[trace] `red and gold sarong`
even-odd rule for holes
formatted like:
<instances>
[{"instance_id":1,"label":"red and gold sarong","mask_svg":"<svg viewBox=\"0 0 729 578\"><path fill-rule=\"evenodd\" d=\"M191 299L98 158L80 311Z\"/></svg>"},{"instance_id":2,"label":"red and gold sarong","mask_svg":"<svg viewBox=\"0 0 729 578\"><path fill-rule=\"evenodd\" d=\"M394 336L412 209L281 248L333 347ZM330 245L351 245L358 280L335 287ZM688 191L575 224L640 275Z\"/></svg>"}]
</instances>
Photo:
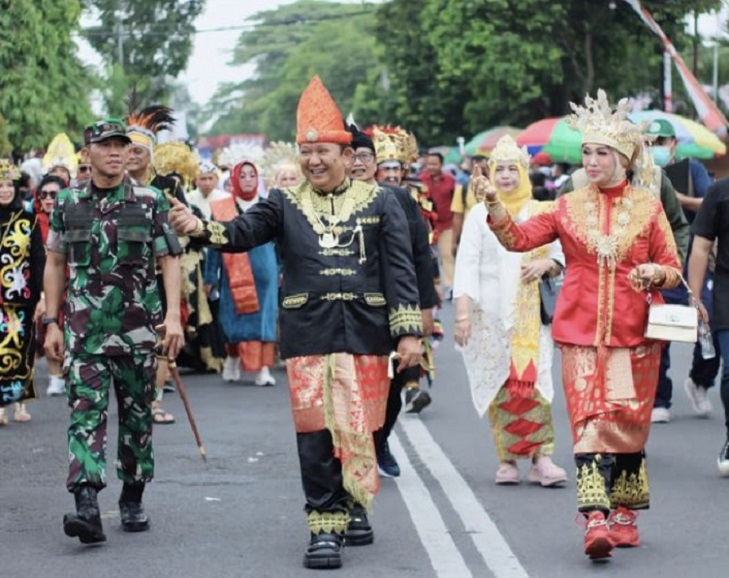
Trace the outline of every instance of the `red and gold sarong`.
<instances>
[{"instance_id":1,"label":"red and gold sarong","mask_svg":"<svg viewBox=\"0 0 729 578\"><path fill-rule=\"evenodd\" d=\"M368 508L379 488L379 479L372 432L383 426L389 387L388 368L389 356L357 355L342 353L324 355L304 356L286 360L293 416L297 433L308 433L327 429L332 437L335 456L342 462L343 484L345 489L355 501Z\"/></svg>"},{"instance_id":2,"label":"red and gold sarong","mask_svg":"<svg viewBox=\"0 0 729 578\"><path fill-rule=\"evenodd\" d=\"M509 377L493 399L488 410L488 416L500 461L511 461L521 458L549 456L554 452L554 432L551 411L551 403L541 395L536 385L540 369L540 332L541 328L539 283L518 282L513 315L513 325L510 330L510 349L511 355ZM523 255L521 263L525 264L548 257L548 248L542 247ZM542 209L538 206L531 205L531 215L538 214ZM520 206L513 207L515 215L521 210Z\"/></svg>"},{"instance_id":3,"label":"red and gold sarong","mask_svg":"<svg viewBox=\"0 0 729 578\"><path fill-rule=\"evenodd\" d=\"M575 453L634 453L643 450L649 434L651 412L655 396L661 353L661 345L655 342L630 349L600 347L562 346L562 369L566 400L571 423Z\"/></svg>"}]
</instances>

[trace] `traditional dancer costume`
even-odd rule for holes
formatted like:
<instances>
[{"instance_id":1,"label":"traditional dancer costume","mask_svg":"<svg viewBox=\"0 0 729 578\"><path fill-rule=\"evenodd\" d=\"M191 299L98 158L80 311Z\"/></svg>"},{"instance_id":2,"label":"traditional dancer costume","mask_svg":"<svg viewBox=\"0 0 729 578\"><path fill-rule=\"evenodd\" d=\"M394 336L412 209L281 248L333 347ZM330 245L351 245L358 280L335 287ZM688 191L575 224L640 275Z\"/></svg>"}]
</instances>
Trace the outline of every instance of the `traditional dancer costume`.
<instances>
[{"instance_id":1,"label":"traditional dancer costume","mask_svg":"<svg viewBox=\"0 0 729 578\"><path fill-rule=\"evenodd\" d=\"M406 219L394 196L384 194L378 186L350 180L345 174L345 158L351 137L333 100L317 76L302 94L297 113L297 143L302 146L301 159L311 168L313 155L319 155L318 170L343 179L330 190L320 190L307 180L294 187L271 190L268 197L228 223L200 221L192 235L226 252L242 252L276 239L283 265L281 328L281 355L287 362L290 391L311 539L303 561L307 567L340 567L343 538L348 526L350 508L357 504L369 507L379 486L372 432L382 426L389 383L388 368L393 339L410 343L421 331L421 314ZM339 157L331 145L338 145Z\"/></svg>"},{"instance_id":2,"label":"traditional dancer costume","mask_svg":"<svg viewBox=\"0 0 729 578\"><path fill-rule=\"evenodd\" d=\"M588 186L559 198L551 209L518 225L499 201L487 203L491 228L507 250L526 252L560 238L565 255L567 272L554 317L553 338L561 347L563 359L563 380L572 430L577 470L578 509L588 517L585 552L593 558L609 556L613 545L638 545L638 536L634 510L647 508L650 500L644 450L650 427L650 415L656 388L661 344L644 339L649 302L628 277L637 266L652 262L659 266L648 286L654 301L662 299L657 289L675 287L680 281L680 267L673 237L661 203L648 191L623 181L614 186ZM583 143L614 152L617 172L619 161L633 166L638 173L652 175L647 156L642 154L642 127L627 120L627 100L623 100L613 112L603 91L599 90L597 100L587 97L584 108L573 105L575 112L568 122L583 133ZM606 517L609 513L612 532L608 532Z\"/></svg>"}]
</instances>

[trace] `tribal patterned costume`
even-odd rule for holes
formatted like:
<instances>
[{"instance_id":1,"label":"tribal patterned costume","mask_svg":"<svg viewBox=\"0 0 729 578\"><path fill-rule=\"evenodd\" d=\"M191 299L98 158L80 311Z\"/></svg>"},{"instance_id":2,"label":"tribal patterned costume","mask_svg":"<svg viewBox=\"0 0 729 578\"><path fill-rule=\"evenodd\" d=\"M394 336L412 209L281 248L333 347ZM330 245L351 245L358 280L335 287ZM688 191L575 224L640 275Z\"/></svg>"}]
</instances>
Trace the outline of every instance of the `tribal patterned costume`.
<instances>
[{"instance_id":1,"label":"tribal patterned costume","mask_svg":"<svg viewBox=\"0 0 729 578\"><path fill-rule=\"evenodd\" d=\"M21 209L17 193L11 205L0 205L0 408L15 402L37 397L33 383L33 371L35 346L33 316L41 291L45 256L41 231L34 215ZM12 180L8 164L0 161L0 180Z\"/></svg>"}]
</instances>

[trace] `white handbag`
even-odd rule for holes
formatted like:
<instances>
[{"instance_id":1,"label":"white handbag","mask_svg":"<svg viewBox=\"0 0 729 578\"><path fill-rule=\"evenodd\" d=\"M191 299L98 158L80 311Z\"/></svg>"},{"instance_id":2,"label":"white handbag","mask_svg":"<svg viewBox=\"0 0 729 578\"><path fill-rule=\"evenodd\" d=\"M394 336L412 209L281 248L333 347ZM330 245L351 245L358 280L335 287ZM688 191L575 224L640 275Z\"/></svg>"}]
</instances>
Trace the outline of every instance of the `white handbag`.
<instances>
[{"instance_id":1,"label":"white handbag","mask_svg":"<svg viewBox=\"0 0 729 578\"><path fill-rule=\"evenodd\" d=\"M649 313L645 336L650 339L694 343L698 340L698 321L699 317L698 306L694 298L693 293L684 279L681 280L687 288L690 305L662 304L653 304L650 293L647 297L649 305Z\"/></svg>"}]
</instances>

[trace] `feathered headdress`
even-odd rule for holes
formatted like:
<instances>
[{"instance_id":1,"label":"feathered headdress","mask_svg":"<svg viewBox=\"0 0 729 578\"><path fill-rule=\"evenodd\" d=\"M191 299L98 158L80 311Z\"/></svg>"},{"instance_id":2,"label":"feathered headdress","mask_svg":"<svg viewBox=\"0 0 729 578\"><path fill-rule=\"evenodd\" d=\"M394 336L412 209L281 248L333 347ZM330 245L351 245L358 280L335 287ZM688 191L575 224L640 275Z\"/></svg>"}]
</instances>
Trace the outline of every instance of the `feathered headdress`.
<instances>
[{"instance_id":1,"label":"feathered headdress","mask_svg":"<svg viewBox=\"0 0 729 578\"><path fill-rule=\"evenodd\" d=\"M599 89L595 100L586 94L584 107L570 102L573 113L566 120L568 126L583 133L582 143L589 143L602 144L613 148L632 161L636 152L642 148L643 134L649 123L635 124L628 119L630 108L627 98L621 99L614 110L610 107L605 90Z\"/></svg>"},{"instance_id":2,"label":"feathered headdress","mask_svg":"<svg viewBox=\"0 0 729 578\"><path fill-rule=\"evenodd\" d=\"M175 122L172 109L168 107L160 105L152 105L138 110L138 96L135 88L132 92L127 100L128 114L125 119L125 123L127 127L127 133L133 144L146 147L151 153L156 143L156 136L159 131L171 129Z\"/></svg>"},{"instance_id":3,"label":"feathered headdress","mask_svg":"<svg viewBox=\"0 0 729 578\"><path fill-rule=\"evenodd\" d=\"M231 169L236 165L243 160L250 160L256 163L260 162L264 156L264 151L260 145L242 142L232 144L223 149L218 151L215 159L215 163L218 167L223 168Z\"/></svg>"},{"instance_id":4,"label":"feathered headdress","mask_svg":"<svg viewBox=\"0 0 729 578\"><path fill-rule=\"evenodd\" d=\"M59 133L53 139L49 145L42 161L42 166L45 173L49 172L53 168L59 166L65 167L73 177L76 171L78 163L74 146L68 136L64 133Z\"/></svg>"},{"instance_id":5,"label":"feathered headdress","mask_svg":"<svg viewBox=\"0 0 729 578\"><path fill-rule=\"evenodd\" d=\"M267 187L272 187L279 171L284 167L293 166L299 170L298 157L298 152L295 144L280 141L271 143L264 152L260 165L265 182Z\"/></svg>"}]
</instances>

